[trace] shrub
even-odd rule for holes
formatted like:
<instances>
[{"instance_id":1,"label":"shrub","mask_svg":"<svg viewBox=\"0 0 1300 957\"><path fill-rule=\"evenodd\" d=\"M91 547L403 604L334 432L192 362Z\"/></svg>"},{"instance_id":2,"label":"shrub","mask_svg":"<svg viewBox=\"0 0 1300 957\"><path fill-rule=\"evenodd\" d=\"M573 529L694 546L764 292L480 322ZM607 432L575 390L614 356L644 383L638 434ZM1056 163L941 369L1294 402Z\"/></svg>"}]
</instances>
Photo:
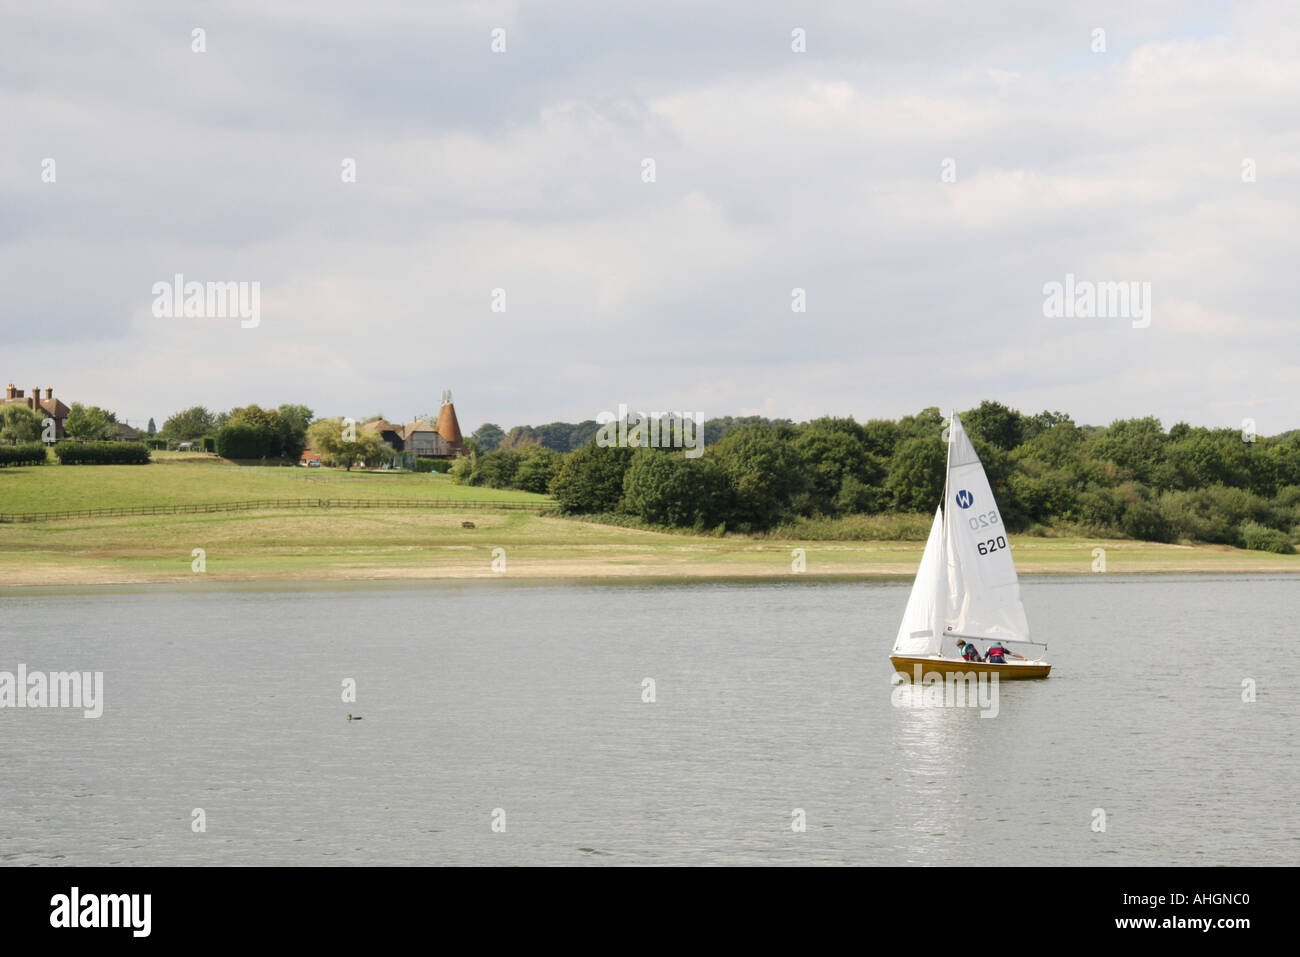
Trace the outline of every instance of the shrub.
<instances>
[{"instance_id":1,"label":"shrub","mask_svg":"<svg viewBox=\"0 0 1300 957\"><path fill-rule=\"evenodd\" d=\"M413 471L420 473L437 473L446 474L452 470L453 461L448 459L438 459L423 457L417 457Z\"/></svg>"},{"instance_id":2,"label":"shrub","mask_svg":"<svg viewBox=\"0 0 1300 957\"><path fill-rule=\"evenodd\" d=\"M10 446L0 445L0 466L45 465L48 460L45 446L38 442L24 443Z\"/></svg>"},{"instance_id":3,"label":"shrub","mask_svg":"<svg viewBox=\"0 0 1300 957\"><path fill-rule=\"evenodd\" d=\"M1139 501L1128 506L1124 513L1121 524L1124 533L1131 538L1145 541L1170 542L1174 534L1168 523L1157 508L1151 502Z\"/></svg>"},{"instance_id":4,"label":"shrub","mask_svg":"<svg viewBox=\"0 0 1300 957\"><path fill-rule=\"evenodd\" d=\"M1262 498L1245 490L1217 485L1188 491L1167 492L1158 499L1157 506L1174 537L1220 544L1242 546L1241 530L1244 523L1250 522L1273 527L1288 527L1291 523L1289 510L1275 507Z\"/></svg>"},{"instance_id":5,"label":"shrub","mask_svg":"<svg viewBox=\"0 0 1300 957\"><path fill-rule=\"evenodd\" d=\"M143 443L114 441L100 442L73 442L65 441L54 445L54 452L61 465L95 464L102 465L125 465L146 464L150 462L150 451Z\"/></svg>"},{"instance_id":6,"label":"shrub","mask_svg":"<svg viewBox=\"0 0 1300 957\"><path fill-rule=\"evenodd\" d=\"M229 424L220 429L216 437L216 451L221 457L236 459L252 459L265 457L269 451L270 439L266 426L239 422Z\"/></svg>"},{"instance_id":7,"label":"shrub","mask_svg":"<svg viewBox=\"0 0 1300 957\"><path fill-rule=\"evenodd\" d=\"M893 512L871 515L849 515L836 518L826 517L801 517L777 527L767 533L767 537L786 540L863 541L926 541L934 519L934 514Z\"/></svg>"},{"instance_id":8,"label":"shrub","mask_svg":"<svg viewBox=\"0 0 1300 957\"><path fill-rule=\"evenodd\" d=\"M1240 536L1245 548L1283 554L1295 554L1294 546L1287 535L1279 530L1268 527L1255 522L1247 521L1240 526Z\"/></svg>"}]
</instances>

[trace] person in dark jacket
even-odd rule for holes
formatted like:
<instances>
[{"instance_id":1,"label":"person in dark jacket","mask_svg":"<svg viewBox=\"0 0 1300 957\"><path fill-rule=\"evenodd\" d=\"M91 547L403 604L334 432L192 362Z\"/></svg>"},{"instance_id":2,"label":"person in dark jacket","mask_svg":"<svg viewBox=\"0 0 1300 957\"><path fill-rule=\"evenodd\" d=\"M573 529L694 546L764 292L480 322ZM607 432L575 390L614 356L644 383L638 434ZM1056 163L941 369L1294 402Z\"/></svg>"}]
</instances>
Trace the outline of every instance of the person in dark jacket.
<instances>
[{"instance_id":1,"label":"person in dark jacket","mask_svg":"<svg viewBox=\"0 0 1300 957\"><path fill-rule=\"evenodd\" d=\"M969 661L979 662L983 660L977 648L972 643L967 642L963 639L959 639L957 643L957 647L960 654L963 659Z\"/></svg>"},{"instance_id":2,"label":"person in dark jacket","mask_svg":"<svg viewBox=\"0 0 1300 957\"><path fill-rule=\"evenodd\" d=\"M1006 663L1007 657L1023 660L1027 660L1022 656L1011 651L1004 646L999 642L995 642L989 649L985 660L992 663Z\"/></svg>"}]
</instances>

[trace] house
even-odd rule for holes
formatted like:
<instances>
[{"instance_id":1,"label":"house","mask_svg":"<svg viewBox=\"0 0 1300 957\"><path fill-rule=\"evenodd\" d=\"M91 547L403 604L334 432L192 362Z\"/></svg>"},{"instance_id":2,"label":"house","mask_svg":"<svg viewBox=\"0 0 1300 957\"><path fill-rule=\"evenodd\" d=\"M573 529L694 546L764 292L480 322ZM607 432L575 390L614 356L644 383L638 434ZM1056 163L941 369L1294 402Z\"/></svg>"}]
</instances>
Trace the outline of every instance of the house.
<instances>
[{"instance_id":1,"label":"house","mask_svg":"<svg viewBox=\"0 0 1300 957\"><path fill-rule=\"evenodd\" d=\"M378 432L380 439L396 450L400 450L403 446L404 436L404 427L394 425L382 419L362 424L362 429L366 431Z\"/></svg>"},{"instance_id":2,"label":"house","mask_svg":"<svg viewBox=\"0 0 1300 957\"><path fill-rule=\"evenodd\" d=\"M116 430L119 439L123 441L132 442L136 442L140 441L141 437L140 431L124 423L116 422L111 424L111 427Z\"/></svg>"},{"instance_id":3,"label":"house","mask_svg":"<svg viewBox=\"0 0 1300 957\"><path fill-rule=\"evenodd\" d=\"M43 418L53 418L57 437L64 437L64 422L71 409L60 400L53 397L53 388L46 388L44 400L40 397L40 388L32 388L29 395L25 395L24 390L17 389L11 382L7 388L1 404L22 403L34 411Z\"/></svg>"},{"instance_id":4,"label":"house","mask_svg":"<svg viewBox=\"0 0 1300 957\"><path fill-rule=\"evenodd\" d=\"M411 452L417 456L437 458L452 458L464 452L464 444L450 392L444 390L436 424L431 425L427 420L416 420L403 425L396 425L380 419L363 424L362 429L374 432L396 452Z\"/></svg>"},{"instance_id":5,"label":"house","mask_svg":"<svg viewBox=\"0 0 1300 957\"><path fill-rule=\"evenodd\" d=\"M448 457L447 444L437 432L434 427L424 420L418 420L407 425L403 432L404 442L401 450L415 452L418 456L435 457Z\"/></svg>"}]
</instances>

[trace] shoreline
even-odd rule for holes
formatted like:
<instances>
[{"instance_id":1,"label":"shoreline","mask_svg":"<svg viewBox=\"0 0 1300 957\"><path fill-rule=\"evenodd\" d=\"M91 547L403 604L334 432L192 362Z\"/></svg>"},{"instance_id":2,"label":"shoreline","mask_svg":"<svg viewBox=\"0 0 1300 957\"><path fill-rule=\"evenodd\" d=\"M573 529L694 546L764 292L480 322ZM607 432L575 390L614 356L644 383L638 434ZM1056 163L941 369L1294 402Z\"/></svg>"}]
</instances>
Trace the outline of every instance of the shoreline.
<instances>
[{"instance_id":1,"label":"shoreline","mask_svg":"<svg viewBox=\"0 0 1300 957\"><path fill-rule=\"evenodd\" d=\"M679 548L667 556L663 546L586 549L575 547L557 549L506 545L506 570L494 572L492 550L484 546L427 549L421 555L360 555L355 548L322 549L313 555L208 552L205 571L194 571L188 551L181 560L139 555L89 557L51 554L0 555L0 595L20 589L193 584L197 586L311 584L527 582L549 584L641 584L672 585L709 582L766 583L797 581L831 583L863 581L908 583L915 577L921 543L791 543L790 548L773 548L770 544L741 546L722 542L713 554L692 548ZM1148 543L1126 543L1143 554L1125 555L1112 544L1108 550L1113 556L1105 572L1092 570L1089 542L1060 550L1061 554L1020 560L1030 550L1021 544L1016 550L1019 576L1023 579L1093 576L1279 575L1300 576L1298 556L1278 556L1200 545L1178 555L1150 555ZM790 555L795 548L806 551L806 570L792 571Z\"/></svg>"},{"instance_id":2,"label":"shoreline","mask_svg":"<svg viewBox=\"0 0 1300 957\"><path fill-rule=\"evenodd\" d=\"M200 581L231 584L521 580L543 582L684 583L710 581L912 581L925 544L921 541L869 540L789 540L756 535L715 535L635 529L521 510L447 509L432 510L264 511L77 518L55 522L0 525L0 590L37 586L143 585ZM1159 544L1123 539L1060 538L1012 535L1009 540L1019 575L1300 574L1300 557L1214 545Z\"/></svg>"}]
</instances>

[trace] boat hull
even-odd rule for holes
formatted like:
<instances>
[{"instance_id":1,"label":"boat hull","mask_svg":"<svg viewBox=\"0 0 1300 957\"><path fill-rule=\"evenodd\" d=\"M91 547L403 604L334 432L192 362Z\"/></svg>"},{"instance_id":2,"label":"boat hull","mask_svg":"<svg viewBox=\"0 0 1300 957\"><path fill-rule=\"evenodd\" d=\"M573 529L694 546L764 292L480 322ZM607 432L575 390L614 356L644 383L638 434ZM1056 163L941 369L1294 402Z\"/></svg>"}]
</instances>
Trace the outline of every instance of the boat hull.
<instances>
[{"instance_id":1,"label":"boat hull","mask_svg":"<svg viewBox=\"0 0 1300 957\"><path fill-rule=\"evenodd\" d=\"M1000 680L1017 680L1049 677L1052 665L1036 661L998 663L976 662L934 656L926 657L891 656L890 660L898 673L909 679L913 678L919 665L922 674L937 673L941 675L997 674Z\"/></svg>"}]
</instances>

